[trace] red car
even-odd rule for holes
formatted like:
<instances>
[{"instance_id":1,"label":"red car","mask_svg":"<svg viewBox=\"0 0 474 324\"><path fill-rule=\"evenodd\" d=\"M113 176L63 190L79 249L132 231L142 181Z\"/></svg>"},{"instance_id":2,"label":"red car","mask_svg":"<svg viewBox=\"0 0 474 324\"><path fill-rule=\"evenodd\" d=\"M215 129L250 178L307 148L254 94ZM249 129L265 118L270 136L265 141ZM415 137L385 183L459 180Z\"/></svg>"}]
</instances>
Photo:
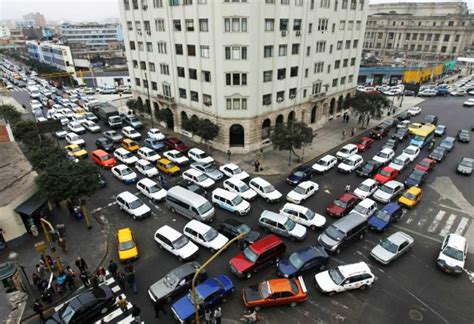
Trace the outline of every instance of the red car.
<instances>
[{"instance_id":1,"label":"red car","mask_svg":"<svg viewBox=\"0 0 474 324\"><path fill-rule=\"evenodd\" d=\"M93 151L91 157L94 162L95 163L100 166L109 169L115 166L117 162L115 158L105 151L101 149L99 149Z\"/></svg>"},{"instance_id":2,"label":"red car","mask_svg":"<svg viewBox=\"0 0 474 324\"><path fill-rule=\"evenodd\" d=\"M346 215L360 200L357 196L352 193L347 193L347 192L343 194L338 198L330 203L326 209L326 213L331 216L334 217L341 217Z\"/></svg>"},{"instance_id":3,"label":"red car","mask_svg":"<svg viewBox=\"0 0 474 324\"><path fill-rule=\"evenodd\" d=\"M374 142L374 140L368 137L362 137L360 140L360 142L355 144L358 148L359 153L360 152L364 152L370 148Z\"/></svg>"},{"instance_id":4,"label":"red car","mask_svg":"<svg viewBox=\"0 0 474 324\"><path fill-rule=\"evenodd\" d=\"M384 184L389 181L393 180L399 175L399 171L390 167L384 167L383 169L379 170L379 172L375 175L374 180L378 182L380 184Z\"/></svg>"},{"instance_id":5,"label":"red car","mask_svg":"<svg viewBox=\"0 0 474 324\"><path fill-rule=\"evenodd\" d=\"M234 257L229 262L231 270L237 277L251 279L252 273L257 271L274 262L283 255L286 249L286 245L278 236L271 234L251 244L241 252L240 252Z\"/></svg>"},{"instance_id":6,"label":"red car","mask_svg":"<svg viewBox=\"0 0 474 324\"><path fill-rule=\"evenodd\" d=\"M429 173L435 167L436 163L436 161L428 158L424 158L423 160L418 163L415 167L416 170L420 170Z\"/></svg>"},{"instance_id":7,"label":"red car","mask_svg":"<svg viewBox=\"0 0 474 324\"><path fill-rule=\"evenodd\" d=\"M297 278L287 279L274 279L262 282L258 284L249 286L243 289L243 301L246 307L248 308L257 310L263 307L268 307L285 305L296 306L297 304L307 300L307 290L303 279L301 276Z\"/></svg>"},{"instance_id":8,"label":"red car","mask_svg":"<svg viewBox=\"0 0 474 324\"><path fill-rule=\"evenodd\" d=\"M164 144L171 150L173 149L183 153L189 150L189 149L182 141L178 139L173 137L169 137L164 140Z\"/></svg>"}]
</instances>

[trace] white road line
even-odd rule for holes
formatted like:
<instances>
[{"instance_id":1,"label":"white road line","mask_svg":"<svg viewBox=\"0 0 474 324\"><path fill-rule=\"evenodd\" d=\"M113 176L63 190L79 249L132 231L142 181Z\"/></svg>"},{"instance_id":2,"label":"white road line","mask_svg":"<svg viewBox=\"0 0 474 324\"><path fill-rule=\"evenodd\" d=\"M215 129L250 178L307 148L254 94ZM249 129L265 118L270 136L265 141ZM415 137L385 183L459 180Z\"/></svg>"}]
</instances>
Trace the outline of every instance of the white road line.
<instances>
[{"instance_id":1,"label":"white road line","mask_svg":"<svg viewBox=\"0 0 474 324\"><path fill-rule=\"evenodd\" d=\"M427 232L428 231L430 233L434 233L434 232L437 228L444 217L446 213L446 211L440 210L433 221L428 228Z\"/></svg>"},{"instance_id":2,"label":"white road line","mask_svg":"<svg viewBox=\"0 0 474 324\"><path fill-rule=\"evenodd\" d=\"M414 219L411 217L414 216L414 213L410 213L410 216L406 219L405 223L408 224L410 224Z\"/></svg>"},{"instance_id":3,"label":"white road line","mask_svg":"<svg viewBox=\"0 0 474 324\"><path fill-rule=\"evenodd\" d=\"M444 227L442 229L439 233L439 234L441 237L445 237L449 232L454 222L457 217L457 215L453 214L451 214L447 220Z\"/></svg>"},{"instance_id":4,"label":"white road line","mask_svg":"<svg viewBox=\"0 0 474 324\"><path fill-rule=\"evenodd\" d=\"M463 217L458 225L458 226L455 231L455 233L462 236L463 235L469 220L469 218L465 217Z\"/></svg>"}]
</instances>

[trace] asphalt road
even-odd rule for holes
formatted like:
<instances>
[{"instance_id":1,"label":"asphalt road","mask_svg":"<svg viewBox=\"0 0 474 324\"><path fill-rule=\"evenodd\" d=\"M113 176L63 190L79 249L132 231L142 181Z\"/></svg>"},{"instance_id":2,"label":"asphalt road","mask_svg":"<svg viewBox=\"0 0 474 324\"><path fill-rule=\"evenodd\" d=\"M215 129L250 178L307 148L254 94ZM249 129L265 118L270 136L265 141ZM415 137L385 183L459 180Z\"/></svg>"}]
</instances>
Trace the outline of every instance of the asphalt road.
<instances>
[{"instance_id":1,"label":"asphalt road","mask_svg":"<svg viewBox=\"0 0 474 324\"><path fill-rule=\"evenodd\" d=\"M283 307L262 310L263 322L268 323L364 323L472 323L474 312L472 305L474 276L469 270L473 270L472 248L466 264L466 272L458 277L452 277L437 270L435 263L444 233L457 230L473 241L472 220L474 216L474 178L457 175L454 169L462 156L474 157L474 139L468 144L457 143L445 161L439 164L430 175L424 187L424 198L414 210L407 212L403 218L385 234L368 233L364 240L346 248L337 257L331 257L329 267L362 261L367 262L378 279L370 290L346 292L330 297L321 294L314 288L314 273L308 273L304 276L309 296L306 302L293 308ZM136 296L127 291L127 298L141 307L144 321L148 323L156 322L151 302L147 294L148 287L180 263L175 257L158 248L153 239L154 232L162 225L167 224L181 231L188 220L180 215L171 214L164 204L155 205L143 197L145 202L153 209L152 217L141 221L135 221L119 210L113 199L119 193L126 190L137 192L135 186L126 186L113 177L109 171L103 171L107 185L89 200L89 208L95 216L105 217L109 221L110 237L109 252L111 258L116 259L116 248L113 235L116 228L131 227L135 234L140 252L140 258L135 263L139 292ZM237 247L233 246L207 268L209 275L225 274L231 277L236 287L235 293L223 307L223 322L236 323L244 310L241 291L244 286L276 277L275 268L270 267L256 274L249 280L238 280L229 270L228 261L237 251ZM432 98L422 103L423 113L411 121L421 120L426 113L439 115L439 123L447 125L449 135L454 136L459 128L470 128L474 122L474 109L462 108L463 98ZM344 176L333 170L325 175L316 176L312 179L320 185L320 191L303 204L322 215L328 203L342 193L346 184L354 188L363 180L354 174ZM369 258L369 252L380 238L401 229L414 237L415 245L407 254L388 266L382 266ZM241 219L256 229L258 216L265 209L276 211L285 203L271 205L258 198L252 203L251 212ZM310 232L303 242L297 243L284 239L288 246L287 253L303 246L314 244L320 231ZM268 178L284 196L291 188L284 180L286 175ZM376 154L385 140L377 141L370 150L362 154L365 160ZM28 93L21 91L12 91L11 95L23 103L29 101ZM83 136L89 152L94 148L94 141L97 136L88 133ZM216 225L224 219L237 217L217 208ZM201 247L197 260L202 263L212 254ZM167 318L160 318L159 323L174 323L169 311ZM414 163L397 178L403 181ZM428 153L425 148L416 161L423 159ZM407 145L406 141L398 147L397 154ZM445 216L439 220L434 219L441 213ZM328 217L329 224L334 220ZM168 179L170 184L176 180Z\"/></svg>"}]
</instances>

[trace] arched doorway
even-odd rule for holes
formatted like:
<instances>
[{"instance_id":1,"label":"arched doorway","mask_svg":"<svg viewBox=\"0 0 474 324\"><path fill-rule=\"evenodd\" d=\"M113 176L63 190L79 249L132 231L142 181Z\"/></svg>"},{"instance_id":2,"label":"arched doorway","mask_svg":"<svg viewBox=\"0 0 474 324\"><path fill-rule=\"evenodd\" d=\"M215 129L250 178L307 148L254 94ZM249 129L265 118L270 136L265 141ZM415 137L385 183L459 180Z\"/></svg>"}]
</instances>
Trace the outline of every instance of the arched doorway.
<instances>
[{"instance_id":1,"label":"arched doorway","mask_svg":"<svg viewBox=\"0 0 474 324\"><path fill-rule=\"evenodd\" d=\"M245 134L243 126L239 124L233 124L229 129L229 143L230 147L244 147L245 138Z\"/></svg>"},{"instance_id":2,"label":"arched doorway","mask_svg":"<svg viewBox=\"0 0 474 324\"><path fill-rule=\"evenodd\" d=\"M348 93L345 98L346 101L350 99L351 98L351 94L349 93Z\"/></svg>"},{"instance_id":3,"label":"arched doorway","mask_svg":"<svg viewBox=\"0 0 474 324\"><path fill-rule=\"evenodd\" d=\"M151 105L149 100L147 99L145 102L145 111L147 114L151 114Z\"/></svg>"},{"instance_id":4,"label":"arched doorway","mask_svg":"<svg viewBox=\"0 0 474 324\"><path fill-rule=\"evenodd\" d=\"M329 113L329 115L333 115L334 113L336 103L336 99L334 98L332 98L330 102Z\"/></svg>"},{"instance_id":5,"label":"arched doorway","mask_svg":"<svg viewBox=\"0 0 474 324\"><path fill-rule=\"evenodd\" d=\"M343 97L342 95L338 98L337 107L337 112L340 112L342 110L343 104Z\"/></svg>"},{"instance_id":6,"label":"arched doorway","mask_svg":"<svg viewBox=\"0 0 474 324\"><path fill-rule=\"evenodd\" d=\"M167 109L164 109L164 121L166 122L167 126L167 128L172 129L174 129L174 117L172 112L169 108L165 108Z\"/></svg>"},{"instance_id":7,"label":"arched doorway","mask_svg":"<svg viewBox=\"0 0 474 324\"><path fill-rule=\"evenodd\" d=\"M275 124L278 125L278 124L282 124L284 121L284 119L283 114L282 116L281 114L277 116Z\"/></svg>"},{"instance_id":8,"label":"arched doorway","mask_svg":"<svg viewBox=\"0 0 474 324\"><path fill-rule=\"evenodd\" d=\"M288 124L290 124L294 121L295 117L295 113L296 112L292 111L288 114Z\"/></svg>"},{"instance_id":9,"label":"arched doorway","mask_svg":"<svg viewBox=\"0 0 474 324\"><path fill-rule=\"evenodd\" d=\"M185 113L187 112L182 111L180 115L181 119L181 127L183 127L185 122L188 118L187 114Z\"/></svg>"},{"instance_id":10,"label":"arched doorway","mask_svg":"<svg viewBox=\"0 0 474 324\"><path fill-rule=\"evenodd\" d=\"M137 97L136 101L137 105L136 106L139 111L143 111L144 104L143 103L143 99L142 101L141 97Z\"/></svg>"},{"instance_id":11,"label":"arched doorway","mask_svg":"<svg viewBox=\"0 0 474 324\"><path fill-rule=\"evenodd\" d=\"M271 123L270 119L266 118L262 124L262 140L266 139L270 137L270 131Z\"/></svg>"},{"instance_id":12,"label":"arched doorway","mask_svg":"<svg viewBox=\"0 0 474 324\"><path fill-rule=\"evenodd\" d=\"M317 106L314 106L311 111L310 123L312 124L315 123L316 119L316 114Z\"/></svg>"}]
</instances>

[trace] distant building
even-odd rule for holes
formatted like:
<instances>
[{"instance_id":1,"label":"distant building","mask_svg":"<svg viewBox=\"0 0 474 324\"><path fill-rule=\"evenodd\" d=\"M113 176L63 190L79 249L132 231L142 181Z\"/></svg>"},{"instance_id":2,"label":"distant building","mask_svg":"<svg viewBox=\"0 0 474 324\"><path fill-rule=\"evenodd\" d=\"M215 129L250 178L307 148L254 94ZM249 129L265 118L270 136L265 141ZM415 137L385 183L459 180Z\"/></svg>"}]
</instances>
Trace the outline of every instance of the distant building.
<instances>
[{"instance_id":1,"label":"distant building","mask_svg":"<svg viewBox=\"0 0 474 324\"><path fill-rule=\"evenodd\" d=\"M10 30L6 25L1 25L0 28L0 39L3 39L10 38L11 35Z\"/></svg>"},{"instance_id":2,"label":"distant building","mask_svg":"<svg viewBox=\"0 0 474 324\"><path fill-rule=\"evenodd\" d=\"M40 13L36 12L37 13L28 13L28 14L23 16L23 19L26 21L33 21L35 25L35 27L45 27L46 25L46 21L44 15Z\"/></svg>"},{"instance_id":3,"label":"distant building","mask_svg":"<svg viewBox=\"0 0 474 324\"><path fill-rule=\"evenodd\" d=\"M100 49L111 47L116 47L118 43L123 43L123 36L121 24L109 24L87 23L82 23L80 24L63 24L61 27L61 33L63 41L71 45L76 44L84 45L89 48Z\"/></svg>"},{"instance_id":4,"label":"distant building","mask_svg":"<svg viewBox=\"0 0 474 324\"><path fill-rule=\"evenodd\" d=\"M370 4L363 47L365 56L375 56L387 61L402 58L408 63L418 62L438 62L461 56L468 56L474 52L474 15L470 14L466 2L432 2L414 3L402 2L398 3Z\"/></svg>"},{"instance_id":5,"label":"distant building","mask_svg":"<svg viewBox=\"0 0 474 324\"><path fill-rule=\"evenodd\" d=\"M19 45L24 45L25 43L25 36L22 29L17 29L10 29L10 41L12 44Z\"/></svg>"},{"instance_id":6,"label":"distant building","mask_svg":"<svg viewBox=\"0 0 474 324\"><path fill-rule=\"evenodd\" d=\"M75 71L73 60L70 48L67 46L48 42L30 41L26 42L27 53L30 57L40 62L48 64L66 72L70 72L74 73Z\"/></svg>"}]
</instances>

